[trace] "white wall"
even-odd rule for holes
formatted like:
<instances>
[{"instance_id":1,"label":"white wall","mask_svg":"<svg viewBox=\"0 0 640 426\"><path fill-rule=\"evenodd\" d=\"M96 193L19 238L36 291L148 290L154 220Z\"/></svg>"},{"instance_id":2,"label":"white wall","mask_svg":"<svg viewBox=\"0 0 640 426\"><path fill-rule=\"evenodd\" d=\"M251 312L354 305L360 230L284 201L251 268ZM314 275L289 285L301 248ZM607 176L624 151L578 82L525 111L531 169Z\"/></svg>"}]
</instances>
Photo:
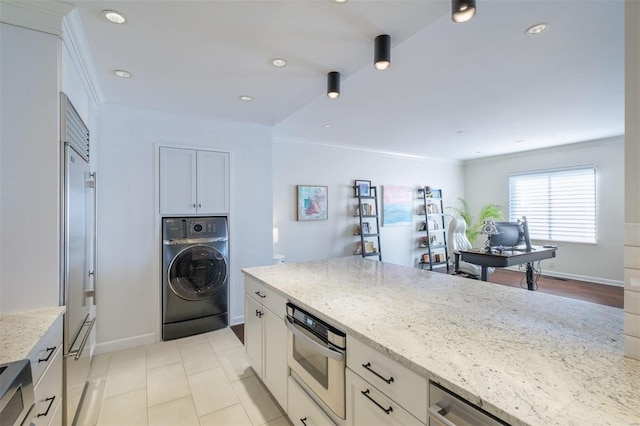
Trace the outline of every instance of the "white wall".
<instances>
[{"instance_id":1,"label":"white wall","mask_svg":"<svg viewBox=\"0 0 640 426\"><path fill-rule=\"evenodd\" d=\"M508 173L581 165L595 164L597 172L597 244L580 244L560 242L556 258L541 262L545 274L588 281L619 285L623 283L623 234L624 212L624 137L619 137L568 145L555 148L530 151L516 154L480 159L467 162L465 166L465 197L474 213L478 210L482 204L493 203L501 205L506 218L508 218ZM534 241L534 244L543 244L547 241Z\"/></svg>"},{"instance_id":2,"label":"white wall","mask_svg":"<svg viewBox=\"0 0 640 426\"><path fill-rule=\"evenodd\" d=\"M160 337L160 257L161 251L160 228L161 224L158 207L158 146L162 144L201 148L213 148L231 152L230 264L230 323L242 322L243 318L243 284L241 268L271 263L272 236L271 139L270 127L178 115L112 104L102 105L99 115L100 140L99 151L100 180L98 186L98 268L100 272L98 314L98 353L152 341Z\"/></svg>"},{"instance_id":3,"label":"white wall","mask_svg":"<svg viewBox=\"0 0 640 426\"><path fill-rule=\"evenodd\" d=\"M58 92L59 40L56 36L0 23L0 118L0 159L0 205L1 209L0 238L0 312L8 313L50 307L58 304L59 260L59 194L60 184L58 123L59 99Z\"/></svg>"},{"instance_id":4,"label":"white wall","mask_svg":"<svg viewBox=\"0 0 640 426\"><path fill-rule=\"evenodd\" d=\"M280 139L275 139L273 149L273 174L274 224L279 230L279 243L274 246L275 252L286 256L285 262L294 262L349 255L353 254L358 237L353 236L353 227L359 220L353 216L356 202L353 196L354 179L371 180L374 186L398 185L416 188L427 185L436 188L442 188L446 205L454 205L456 198L463 195L463 175L461 163L438 160L416 159L372 152ZM381 228L382 257L385 262L414 266L417 261L418 216L414 216L416 222L411 226ZM328 185L328 221L296 221L296 185ZM381 191L379 197L379 208L381 208Z\"/></svg>"}]
</instances>

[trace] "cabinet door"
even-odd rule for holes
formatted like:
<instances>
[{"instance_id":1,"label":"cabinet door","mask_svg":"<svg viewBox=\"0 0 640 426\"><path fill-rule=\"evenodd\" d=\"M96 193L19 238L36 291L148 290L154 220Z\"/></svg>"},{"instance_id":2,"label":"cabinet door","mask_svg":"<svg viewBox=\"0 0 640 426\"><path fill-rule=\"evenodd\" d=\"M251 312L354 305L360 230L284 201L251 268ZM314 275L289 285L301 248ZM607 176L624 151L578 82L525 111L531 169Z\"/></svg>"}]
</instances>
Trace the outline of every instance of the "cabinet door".
<instances>
[{"instance_id":1,"label":"cabinet door","mask_svg":"<svg viewBox=\"0 0 640 426\"><path fill-rule=\"evenodd\" d=\"M252 365L258 376L262 377L262 363L263 341L262 339L263 331L262 332L263 322L261 318L262 314L265 310L262 306L249 296L245 294L245 349L247 354L251 361Z\"/></svg>"},{"instance_id":2,"label":"cabinet door","mask_svg":"<svg viewBox=\"0 0 640 426\"><path fill-rule=\"evenodd\" d=\"M197 151L197 206L199 214L217 214L229 212L229 154L220 152L208 151Z\"/></svg>"},{"instance_id":3,"label":"cabinet door","mask_svg":"<svg viewBox=\"0 0 640 426\"><path fill-rule=\"evenodd\" d=\"M160 214L191 214L196 213L196 163L197 155L195 150L162 147L160 150Z\"/></svg>"},{"instance_id":4,"label":"cabinet door","mask_svg":"<svg viewBox=\"0 0 640 426\"><path fill-rule=\"evenodd\" d=\"M284 323L284 318L278 316L268 309L265 309L263 318L264 366L264 381L268 388L285 411L287 410L287 378L288 374L287 355L287 330Z\"/></svg>"}]
</instances>

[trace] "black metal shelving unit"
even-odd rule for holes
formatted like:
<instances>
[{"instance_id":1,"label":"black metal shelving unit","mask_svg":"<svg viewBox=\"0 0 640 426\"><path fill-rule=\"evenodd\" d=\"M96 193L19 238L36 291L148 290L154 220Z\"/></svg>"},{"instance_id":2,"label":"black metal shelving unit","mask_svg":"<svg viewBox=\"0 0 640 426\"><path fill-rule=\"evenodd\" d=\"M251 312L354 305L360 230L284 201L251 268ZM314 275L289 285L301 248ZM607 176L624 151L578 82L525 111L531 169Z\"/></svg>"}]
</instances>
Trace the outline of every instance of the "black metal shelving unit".
<instances>
[{"instance_id":1,"label":"black metal shelving unit","mask_svg":"<svg viewBox=\"0 0 640 426\"><path fill-rule=\"evenodd\" d=\"M419 214L424 215L424 221L421 222L419 232L422 235L418 239L418 250L424 249L418 263L419 267L423 269L427 266L431 271L435 267L441 267L446 266L447 272L449 269L447 239L447 231L445 227L445 218L442 191L439 189L433 189L428 187L418 188L418 196L422 201Z\"/></svg>"},{"instance_id":2,"label":"black metal shelving unit","mask_svg":"<svg viewBox=\"0 0 640 426\"><path fill-rule=\"evenodd\" d=\"M373 186L370 187L370 195L361 195L358 188L354 185L354 196L358 201L357 210L355 214L359 219L359 232L355 234L360 236L360 251L353 254L360 255L365 258L377 256L382 262L379 215L378 204L377 187ZM374 247L376 251L367 252L366 248L368 243L375 241L377 239L377 246ZM368 232L363 231L368 230Z\"/></svg>"}]
</instances>

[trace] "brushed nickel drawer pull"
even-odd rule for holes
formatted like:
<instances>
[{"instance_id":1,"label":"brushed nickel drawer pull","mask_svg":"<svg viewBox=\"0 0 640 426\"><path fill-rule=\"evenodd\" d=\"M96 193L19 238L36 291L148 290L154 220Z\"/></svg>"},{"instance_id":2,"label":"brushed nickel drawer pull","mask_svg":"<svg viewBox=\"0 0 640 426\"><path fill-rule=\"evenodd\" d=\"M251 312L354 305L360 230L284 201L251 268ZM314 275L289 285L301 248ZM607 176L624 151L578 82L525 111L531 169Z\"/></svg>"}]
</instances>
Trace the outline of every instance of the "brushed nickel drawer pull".
<instances>
[{"instance_id":1,"label":"brushed nickel drawer pull","mask_svg":"<svg viewBox=\"0 0 640 426\"><path fill-rule=\"evenodd\" d=\"M388 384L391 384L393 381L394 383L394 378L392 376L388 379L382 376L371 368L371 363L369 362L365 363L367 364L362 364L362 368L363 367Z\"/></svg>"},{"instance_id":2,"label":"brushed nickel drawer pull","mask_svg":"<svg viewBox=\"0 0 640 426\"><path fill-rule=\"evenodd\" d=\"M365 391L361 391L362 394L388 415L394 410L391 406L387 409L386 409L370 396L369 397L370 390L368 389Z\"/></svg>"},{"instance_id":3,"label":"brushed nickel drawer pull","mask_svg":"<svg viewBox=\"0 0 640 426\"><path fill-rule=\"evenodd\" d=\"M43 358L38 359L38 363L43 362L48 362L51 357L55 351L56 350L56 346L48 348L45 350L49 352L47 356L43 359Z\"/></svg>"}]
</instances>

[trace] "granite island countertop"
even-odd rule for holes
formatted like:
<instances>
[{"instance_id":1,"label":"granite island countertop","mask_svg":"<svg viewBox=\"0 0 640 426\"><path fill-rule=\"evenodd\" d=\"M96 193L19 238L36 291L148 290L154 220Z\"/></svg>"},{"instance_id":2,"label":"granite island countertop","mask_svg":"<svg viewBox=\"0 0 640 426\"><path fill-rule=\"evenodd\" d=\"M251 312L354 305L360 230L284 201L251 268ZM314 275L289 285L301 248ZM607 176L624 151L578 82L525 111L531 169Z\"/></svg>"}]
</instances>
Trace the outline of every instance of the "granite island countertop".
<instances>
[{"instance_id":1,"label":"granite island countertop","mask_svg":"<svg viewBox=\"0 0 640 426\"><path fill-rule=\"evenodd\" d=\"M27 358L29 353L40 339L55 321L60 316L65 312L65 306L58 306L50 308L17 313L0 315L0 364L11 362Z\"/></svg>"},{"instance_id":2,"label":"granite island countertop","mask_svg":"<svg viewBox=\"0 0 640 426\"><path fill-rule=\"evenodd\" d=\"M623 313L621 309L449 275L355 257L347 257L318 261L248 268L242 270L279 293L333 323L347 333L425 377L441 384L489 412L514 425L640 425L640 361L623 357Z\"/></svg>"}]
</instances>

